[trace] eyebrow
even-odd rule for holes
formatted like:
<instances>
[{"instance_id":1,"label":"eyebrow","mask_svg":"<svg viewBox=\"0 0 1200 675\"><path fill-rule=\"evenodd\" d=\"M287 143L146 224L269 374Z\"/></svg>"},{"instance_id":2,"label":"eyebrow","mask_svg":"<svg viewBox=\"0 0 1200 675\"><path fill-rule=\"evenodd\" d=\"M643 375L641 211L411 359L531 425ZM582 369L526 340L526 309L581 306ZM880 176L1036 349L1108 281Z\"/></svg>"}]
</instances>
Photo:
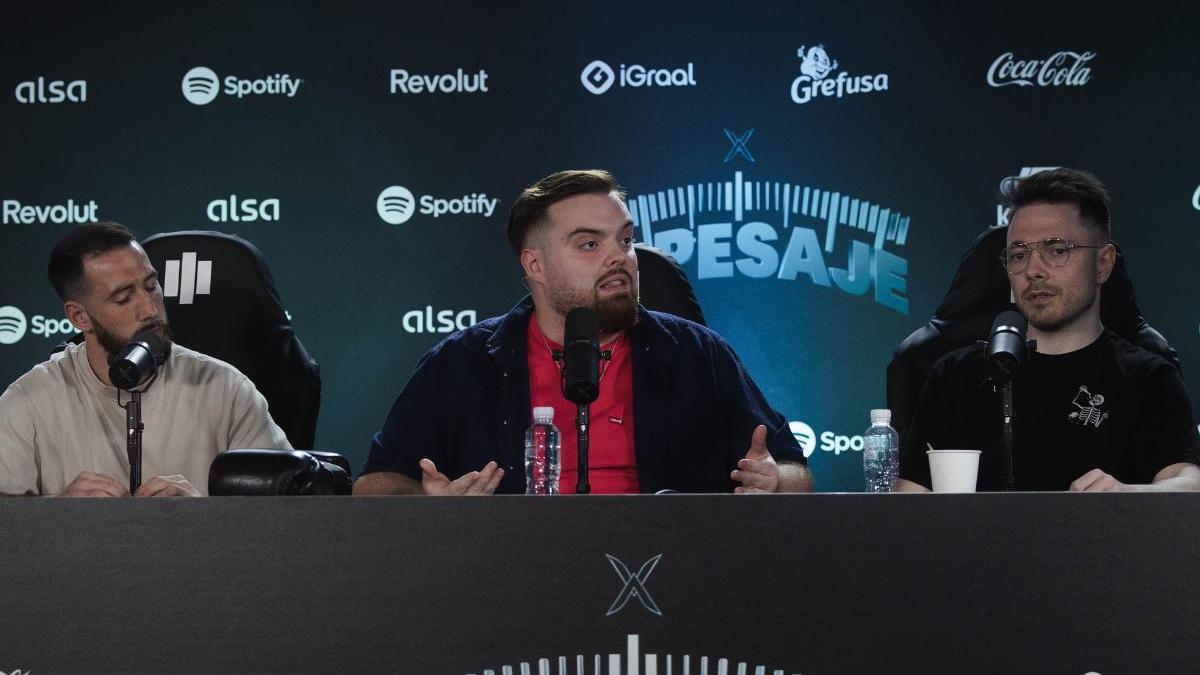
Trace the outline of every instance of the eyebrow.
<instances>
[{"instance_id":1,"label":"eyebrow","mask_svg":"<svg viewBox=\"0 0 1200 675\"><path fill-rule=\"evenodd\" d=\"M573 230L566 235L568 240L580 234L600 235L604 234L604 230L596 228L580 227ZM620 231L633 228L633 220L628 220L622 224Z\"/></svg>"},{"instance_id":2,"label":"eyebrow","mask_svg":"<svg viewBox=\"0 0 1200 675\"><path fill-rule=\"evenodd\" d=\"M114 290L107 296L106 301L111 301L118 295L133 288L135 284L126 284ZM143 278L141 283L145 283L149 280L158 276L157 271L153 271Z\"/></svg>"}]
</instances>

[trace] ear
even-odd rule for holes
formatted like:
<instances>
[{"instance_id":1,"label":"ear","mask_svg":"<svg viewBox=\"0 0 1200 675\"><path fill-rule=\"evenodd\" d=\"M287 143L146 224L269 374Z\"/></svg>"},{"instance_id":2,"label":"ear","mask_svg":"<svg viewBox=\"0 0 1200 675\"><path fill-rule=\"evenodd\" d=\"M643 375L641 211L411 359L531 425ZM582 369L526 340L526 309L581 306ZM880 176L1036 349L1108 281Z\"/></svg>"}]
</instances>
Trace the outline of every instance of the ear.
<instances>
[{"instance_id":1,"label":"ear","mask_svg":"<svg viewBox=\"0 0 1200 675\"><path fill-rule=\"evenodd\" d=\"M533 248L527 248L522 250L520 260L525 275L527 279L543 282L545 273L544 254L541 249Z\"/></svg>"},{"instance_id":2,"label":"ear","mask_svg":"<svg viewBox=\"0 0 1200 675\"><path fill-rule=\"evenodd\" d=\"M82 304L73 300L68 300L64 302L64 312L66 317L77 329L83 333L89 333L93 332L90 316Z\"/></svg>"},{"instance_id":3,"label":"ear","mask_svg":"<svg viewBox=\"0 0 1200 675\"><path fill-rule=\"evenodd\" d=\"M1117 255L1115 245L1111 243L1109 243L1098 252L1097 263L1097 282L1101 284L1105 283L1111 275L1115 265Z\"/></svg>"}]
</instances>

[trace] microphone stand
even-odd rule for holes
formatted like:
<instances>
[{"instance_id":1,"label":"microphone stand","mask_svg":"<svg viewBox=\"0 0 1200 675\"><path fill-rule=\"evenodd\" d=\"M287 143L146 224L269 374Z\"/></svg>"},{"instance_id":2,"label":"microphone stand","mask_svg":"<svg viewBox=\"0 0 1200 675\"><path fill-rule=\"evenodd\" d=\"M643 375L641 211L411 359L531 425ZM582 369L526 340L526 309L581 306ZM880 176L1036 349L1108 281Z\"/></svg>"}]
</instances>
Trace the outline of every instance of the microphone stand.
<instances>
[{"instance_id":1,"label":"microphone stand","mask_svg":"<svg viewBox=\"0 0 1200 675\"><path fill-rule=\"evenodd\" d=\"M590 488L588 476L589 461L588 457L589 445L589 403L579 403L577 407L576 425L577 429L577 479L576 494L590 494Z\"/></svg>"},{"instance_id":2,"label":"microphone stand","mask_svg":"<svg viewBox=\"0 0 1200 675\"><path fill-rule=\"evenodd\" d=\"M130 400L122 407L126 410L127 433L127 453L129 461L129 490L131 494L137 490L141 483L142 436L144 429L141 412L141 400L142 392L137 390L129 390Z\"/></svg>"},{"instance_id":3,"label":"microphone stand","mask_svg":"<svg viewBox=\"0 0 1200 675\"><path fill-rule=\"evenodd\" d=\"M1002 412L1003 419L1002 438L1003 447L1006 485L1006 491L1015 491L1015 478L1013 464L1013 427L1012 423L1013 415L1012 407L1013 397L1011 379L1001 386Z\"/></svg>"}]
</instances>

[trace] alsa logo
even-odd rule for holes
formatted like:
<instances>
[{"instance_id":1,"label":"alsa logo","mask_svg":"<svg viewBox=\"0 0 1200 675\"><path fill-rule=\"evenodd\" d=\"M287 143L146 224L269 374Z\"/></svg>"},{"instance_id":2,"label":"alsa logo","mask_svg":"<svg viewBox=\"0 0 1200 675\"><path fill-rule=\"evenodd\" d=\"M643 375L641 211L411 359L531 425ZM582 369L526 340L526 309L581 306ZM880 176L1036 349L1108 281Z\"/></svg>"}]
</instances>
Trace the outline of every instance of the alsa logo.
<instances>
[{"instance_id":1,"label":"alsa logo","mask_svg":"<svg viewBox=\"0 0 1200 675\"><path fill-rule=\"evenodd\" d=\"M11 345L21 340L27 332L31 334L48 338L61 334L65 335L74 334L79 332L67 318L53 318L42 315L35 315L27 321L25 314L18 308L12 305L0 307L0 345Z\"/></svg>"},{"instance_id":2,"label":"alsa logo","mask_svg":"<svg viewBox=\"0 0 1200 675\"><path fill-rule=\"evenodd\" d=\"M498 203L498 198L489 198L483 193L475 193L449 198L436 197L431 195L422 195L418 200L408 188L394 184L383 190L377 198L377 213L383 221L393 225L406 223L419 210L420 214L432 216L435 220L444 215L481 215L486 218L492 216Z\"/></svg>"},{"instance_id":3,"label":"alsa logo","mask_svg":"<svg viewBox=\"0 0 1200 675\"><path fill-rule=\"evenodd\" d=\"M818 447L818 437L820 442L819 447L822 452L832 452L836 456L848 451L861 452L864 446L864 438L860 435L840 435L830 431L823 432L818 436L811 426L801 421L790 421L789 426L790 430L802 449L805 458L810 457Z\"/></svg>"},{"instance_id":4,"label":"alsa logo","mask_svg":"<svg viewBox=\"0 0 1200 675\"><path fill-rule=\"evenodd\" d=\"M1013 85L1023 87L1072 86L1076 87L1085 85L1091 80L1091 70L1088 64L1096 56L1096 52L1059 51L1045 59L1016 60L1013 52L1006 52L995 59L987 72L987 84L996 88Z\"/></svg>"},{"instance_id":5,"label":"alsa logo","mask_svg":"<svg viewBox=\"0 0 1200 675\"><path fill-rule=\"evenodd\" d=\"M416 309L406 312L402 318L402 326L406 332L415 334L424 333L448 333L469 327L477 323L476 310L442 310L435 312L432 306L426 306L424 310Z\"/></svg>"},{"instance_id":6,"label":"alsa logo","mask_svg":"<svg viewBox=\"0 0 1200 675\"><path fill-rule=\"evenodd\" d=\"M800 70L801 74L794 79L791 86L791 97L795 104L803 104L820 97L834 97L840 99L847 95L886 91L889 87L889 76L885 73L866 75L850 75L843 70L834 77L830 77L832 71L838 69L838 62L830 58L823 45L817 45L809 48L802 47L796 52L801 61Z\"/></svg>"},{"instance_id":7,"label":"alsa logo","mask_svg":"<svg viewBox=\"0 0 1200 675\"><path fill-rule=\"evenodd\" d=\"M738 170L730 180L702 180L628 198L628 206L640 239L670 253L700 283L737 277L795 283L802 278L817 286L835 288L848 295L872 297L877 304L905 315L910 311L907 293L908 261L899 254L907 241L911 219L898 211L861 196L822 187L772 180L749 180ZM834 258L845 262L845 267L838 266Z\"/></svg>"},{"instance_id":8,"label":"alsa logo","mask_svg":"<svg viewBox=\"0 0 1200 675\"><path fill-rule=\"evenodd\" d=\"M281 95L291 98L295 96L303 80L287 74L276 74L256 79L248 79L233 75L225 76L223 89L217 74L209 68L200 66L190 69L184 76L181 83L181 90L186 100L195 105L205 105L212 102L220 92L241 99L247 96Z\"/></svg>"},{"instance_id":9,"label":"alsa logo","mask_svg":"<svg viewBox=\"0 0 1200 675\"><path fill-rule=\"evenodd\" d=\"M17 200L5 199L0 206L0 220L5 224L79 224L97 221L98 204L93 200L77 203L72 199L68 199L65 204L35 205L26 205Z\"/></svg>"},{"instance_id":10,"label":"alsa logo","mask_svg":"<svg viewBox=\"0 0 1200 675\"><path fill-rule=\"evenodd\" d=\"M608 91L615 84L622 88L665 87L692 87L697 85L693 62L688 62L684 67L670 68L648 68L639 64L619 64L619 74L604 60L594 60L583 68L580 75L581 82L585 89L596 96Z\"/></svg>"},{"instance_id":11,"label":"alsa logo","mask_svg":"<svg viewBox=\"0 0 1200 675\"><path fill-rule=\"evenodd\" d=\"M404 69L391 69L389 75L389 94L477 93L489 91L487 84L488 73L482 69L474 73L465 72L461 67L453 73L426 75L411 73Z\"/></svg>"},{"instance_id":12,"label":"alsa logo","mask_svg":"<svg viewBox=\"0 0 1200 675\"><path fill-rule=\"evenodd\" d=\"M16 100L23 104L74 102L78 103L87 102L87 82L83 80L76 80L69 82L62 80L54 80L48 81L43 77L38 76L35 80L22 82L16 86L15 92Z\"/></svg>"},{"instance_id":13,"label":"alsa logo","mask_svg":"<svg viewBox=\"0 0 1200 675\"><path fill-rule=\"evenodd\" d=\"M1016 182L1029 176L1042 172L1059 168L1058 166L1035 166L1031 167L1022 167L1017 175L1009 176L1002 179L999 184L999 189L1002 194L1011 189ZM1008 226L1009 222L1009 215L1004 205L997 203L996 210L996 228Z\"/></svg>"},{"instance_id":14,"label":"alsa logo","mask_svg":"<svg viewBox=\"0 0 1200 675\"><path fill-rule=\"evenodd\" d=\"M211 222L254 222L259 220L268 221L278 221L280 217L280 202L279 198L255 199L240 198L235 194L230 194L228 198L215 199L208 204L206 213Z\"/></svg>"}]
</instances>

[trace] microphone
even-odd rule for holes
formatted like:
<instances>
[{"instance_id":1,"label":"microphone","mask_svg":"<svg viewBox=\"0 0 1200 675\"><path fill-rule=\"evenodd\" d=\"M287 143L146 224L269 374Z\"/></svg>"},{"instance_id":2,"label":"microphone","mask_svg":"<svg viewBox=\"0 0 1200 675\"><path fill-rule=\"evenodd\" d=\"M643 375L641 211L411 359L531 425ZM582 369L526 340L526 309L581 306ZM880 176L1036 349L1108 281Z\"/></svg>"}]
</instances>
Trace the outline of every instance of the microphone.
<instances>
[{"instance_id":1,"label":"microphone","mask_svg":"<svg viewBox=\"0 0 1200 675\"><path fill-rule=\"evenodd\" d=\"M593 310L581 307L568 312L565 322L562 380L562 389L564 397L568 400L579 405L588 404L596 400L599 392L599 363L601 356L598 341L598 318Z\"/></svg>"},{"instance_id":2,"label":"microphone","mask_svg":"<svg viewBox=\"0 0 1200 675\"><path fill-rule=\"evenodd\" d=\"M1026 340L1027 321L1018 311L1008 310L997 315L990 331L986 349L986 357L988 377L995 384L1002 385L1012 381L1018 372L1028 361L1028 346Z\"/></svg>"},{"instance_id":3,"label":"microphone","mask_svg":"<svg viewBox=\"0 0 1200 675\"><path fill-rule=\"evenodd\" d=\"M143 330L135 334L130 342L120 349L116 354L109 357L109 378L113 385L119 389L130 391L142 385L156 374L158 368L166 359L166 347L164 341L151 331Z\"/></svg>"}]
</instances>

